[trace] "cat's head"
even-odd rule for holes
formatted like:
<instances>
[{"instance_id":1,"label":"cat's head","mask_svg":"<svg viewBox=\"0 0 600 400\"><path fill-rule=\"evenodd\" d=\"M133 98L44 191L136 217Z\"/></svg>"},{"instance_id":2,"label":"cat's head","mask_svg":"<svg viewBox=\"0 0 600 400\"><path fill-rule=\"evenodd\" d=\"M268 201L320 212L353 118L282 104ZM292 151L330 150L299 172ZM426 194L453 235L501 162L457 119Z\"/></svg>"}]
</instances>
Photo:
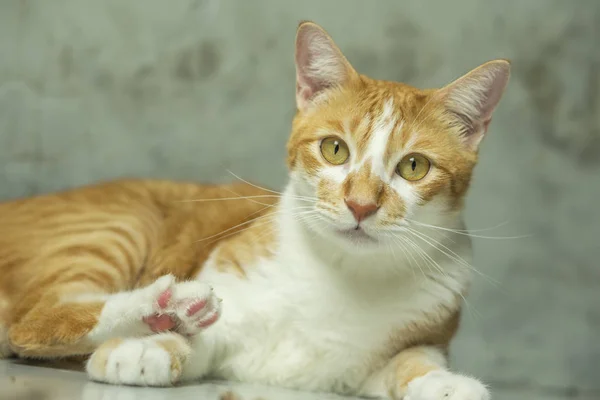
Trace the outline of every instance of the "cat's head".
<instances>
[{"instance_id":1,"label":"cat's head","mask_svg":"<svg viewBox=\"0 0 600 400\"><path fill-rule=\"evenodd\" d=\"M306 197L304 203L310 203L309 198L316 198L316 216L305 219L313 230L353 247L386 244L400 231L411 224L425 224L441 226L460 211L477 159L478 147L489 125L493 112L501 97L509 78L510 64L504 60L495 60L482 65L443 88L422 90L400 83L372 79L356 72L327 33L315 23L304 22L298 27L295 54L297 74L296 93L297 111L288 145L288 164L295 195Z\"/></svg>"}]
</instances>

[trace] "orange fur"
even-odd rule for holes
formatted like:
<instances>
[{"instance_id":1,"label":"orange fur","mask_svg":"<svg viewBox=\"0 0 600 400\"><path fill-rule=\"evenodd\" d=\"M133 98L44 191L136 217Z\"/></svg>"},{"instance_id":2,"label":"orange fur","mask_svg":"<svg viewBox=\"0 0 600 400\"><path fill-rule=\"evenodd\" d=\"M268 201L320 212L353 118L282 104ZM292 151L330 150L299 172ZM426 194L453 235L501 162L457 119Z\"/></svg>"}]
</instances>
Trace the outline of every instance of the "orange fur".
<instances>
[{"instance_id":1,"label":"orange fur","mask_svg":"<svg viewBox=\"0 0 600 400\"><path fill-rule=\"evenodd\" d=\"M223 241L215 248L214 255L219 270L232 272L241 277L245 277L246 273L245 268L262 257L267 258L272 254L273 246L277 232L273 222L277 211L268 210L257 221L252 223L249 227L242 232L232 237L228 240Z\"/></svg>"},{"instance_id":2,"label":"orange fur","mask_svg":"<svg viewBox=\"0 0 600 400\"><path fill-rule=\"evenodd\" d=\"M400 130L397 122L393 129L396 134L391 136L385 155L384 163L388 163L393 155L397 154L408 142L413 141L413 146L426 155L430 155L435 163L438 173L435 179L415 183L424 202L428 201L444 190L448 191L449 202L454 209L459 208L468 189L472 171L477 161L477 153L468 149L460 143L459 127L453 125L444 112L445 108L442 100L435 97L436 91L418 89L402 83L374 80L363 75L357 75L356 79L333 91L327 99L328 107L318 108L307 113L299 112L294 119L291 138L288 143L288 164L293 170L299 161L308 174L316 175L327 162L312 151L311 145L335 132L339 134L348 133L357 146L357 158L363 157L373 132L372 122L381 114L386 102L391 98L397 112L405 122ZM370 175L369 171L361 171L360 175L348 179L344 188L373 194L373 187L379 185L372 179L364 179L365 176ZM343 196L331 194L339 199ZM399 202L388 202L393 205Z\"/></svg>"},{"instance_id":3,"label":"orange fur","mask_svg":"<svg viewBox=\"0 0 600 400\"><path fill-rule=\"evenodd\" d=\"M428 356L423 350L418 347L414 347L400 353L394 358L393 362L396 368L396 372L393 376L395 377L395 382L390 382L389 387L392 392L390 396L391 398L398 397L397 392L405 392L409 383L415 379L422 376L432 371L439 370L440 366L431 362ZM394 393L394 388L397 393Z\"/></svg>"},{"instance_id":4,"label":"orange fur","mask_svg":"<svg viewBox=\"0 0 600 400\"><path fill-rule=\"evenodd\" d=\"M234 227L262 214L266 206L275 203L274 197L266 197L259 203L248 200L194 202L190 200L268 195L265 191L246 184L211 186L160 181L118 181L26 199L21 199L0 204L0 285L0 350L6 346L7 335L13 351L22 356L45 357L87 354L94 349L82 339L95 325L103 305L102 301L76 304L64 301L70 296L94 293L113 293L147 285L169 272L182 280L196 273L210 252L219 242L221 232L230 229L233 234L243 227ZM214 240L198 241L214 235Z\"/></svg>"}]
</instances>

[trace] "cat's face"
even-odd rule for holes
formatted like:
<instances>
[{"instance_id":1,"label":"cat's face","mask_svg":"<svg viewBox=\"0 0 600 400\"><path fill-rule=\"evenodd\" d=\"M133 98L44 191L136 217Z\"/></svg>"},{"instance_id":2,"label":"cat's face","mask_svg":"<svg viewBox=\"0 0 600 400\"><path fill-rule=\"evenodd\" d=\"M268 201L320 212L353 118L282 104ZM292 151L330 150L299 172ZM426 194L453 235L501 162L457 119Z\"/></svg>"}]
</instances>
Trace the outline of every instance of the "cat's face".
<instances>
[{"instance_id":1,"label":"cat's face","mask_svg":"<svg viewBox=\"0 0 600 400\"><path fill-rule=\"evenodd\" d=\"M316 198L315 208L322 218L306 219L312 223L312 227L325 232L330 236L354 244L369 245L389 242L412 220L435 225L443 224L446 216L461 207L477 155L462 145L458 136L449 134L443 122L429 114L437 112L430 102L426 111L420 112L430 99L429 95L401 86L367 81L363 87L346 89L332 95L327 103L307 114L297 116L289 147L289 154L293 180L298 195Z\"/></svg>"},{"instance_id":2,"label":"cat's face","mask_svg":"<svg viewBox=\"0 0 600 400\"><path fill-rule=\"evenodd\" d=\"M477 157L477 147L488 126L492 112L499 99L508 78L508 64L505 60L488 63L445 88L423 91L403 84L373 80L355 72L324 31L313 23L305 23L299 27L296 54L298 76L297 93L298 110L288 145L288 162L291 172L291 180L297 195L306 197L298 203L314 204L315 217L303 219L313 230L352 248L375 248L397 242L401 231L420 227L424 224L443 227L461 207Z\"/></svg>"}]
</instances>

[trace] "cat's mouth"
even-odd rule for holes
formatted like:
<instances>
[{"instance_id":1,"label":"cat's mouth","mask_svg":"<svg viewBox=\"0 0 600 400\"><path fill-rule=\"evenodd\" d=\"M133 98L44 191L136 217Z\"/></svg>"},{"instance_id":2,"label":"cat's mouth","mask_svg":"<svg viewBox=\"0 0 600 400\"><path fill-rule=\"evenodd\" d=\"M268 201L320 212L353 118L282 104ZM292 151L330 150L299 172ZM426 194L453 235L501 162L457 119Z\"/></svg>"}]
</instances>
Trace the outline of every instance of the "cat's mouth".
<instances>
[{"instance_id":1,"label":"cat's mouth","mask_svg":"<svg viewBox=\"0 0 600 400\"><path fill-rule=\"evenodd\" d=\"M374 243L377 241L374 237L370 235L358 224L356 227L348 229L342 229L336 230L340 235L354 242L361 243Z\"/></svg>"}]
</instances>

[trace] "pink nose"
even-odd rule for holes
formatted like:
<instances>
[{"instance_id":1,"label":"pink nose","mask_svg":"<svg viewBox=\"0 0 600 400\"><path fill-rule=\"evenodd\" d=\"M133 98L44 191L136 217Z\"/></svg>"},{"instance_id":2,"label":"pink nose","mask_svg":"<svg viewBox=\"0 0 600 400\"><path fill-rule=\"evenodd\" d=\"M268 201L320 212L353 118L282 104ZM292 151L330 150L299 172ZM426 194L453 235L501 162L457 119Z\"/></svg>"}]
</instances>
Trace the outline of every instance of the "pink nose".
<instances>
[{"instance_id":1,"label":"pink nose","mask_svg":"<svg viewBox=\"0 0 600 400\"><path fill-rule=\"evenodd\" d=\"M360 204L354 201L350 200L344 200L347 206L354 216L357 222L360 222L370 216L376 213L379 208L379 206L374 203L366 204Z\"/></svg>"}]
</instances>

